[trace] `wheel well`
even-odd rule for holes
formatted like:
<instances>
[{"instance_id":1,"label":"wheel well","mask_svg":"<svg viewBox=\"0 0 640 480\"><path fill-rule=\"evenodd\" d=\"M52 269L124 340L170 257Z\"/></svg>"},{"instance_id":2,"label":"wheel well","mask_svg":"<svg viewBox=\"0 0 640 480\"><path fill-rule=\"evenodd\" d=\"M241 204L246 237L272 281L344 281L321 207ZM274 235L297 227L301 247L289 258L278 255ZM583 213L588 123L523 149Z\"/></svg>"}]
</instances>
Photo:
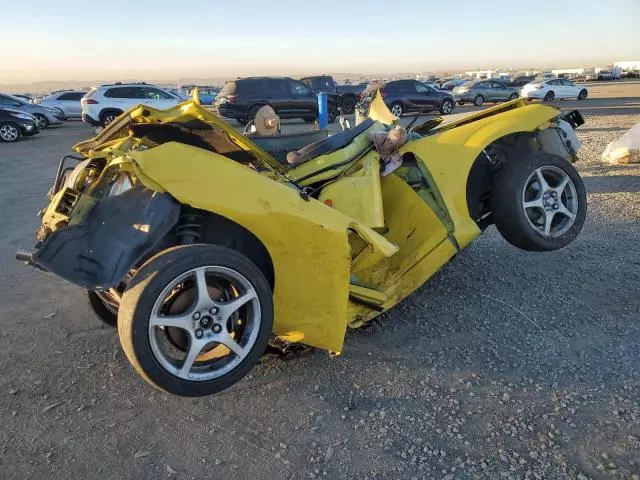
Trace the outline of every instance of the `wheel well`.
<instances>
[{"instance_id":1,"label":"wheel well","mask_svg":"<svg viewBox=\"0 0 640 480\"><path fill-rule=\"evenodd\" d=\"M186 215L190 234L196 229L196 234L200 237L199 242L222 246L232 249L246 256L262 271L272 290L275 284L274 270L272 260L265 246L255 235L245 228L229 219L220 215L203 210L185 208L181 217L181 223ZM194 221L200 226L194 226L190 223Z\"/></svg>"},{"instance_id":2,"label":"wheel well","mask_svg":"<svg viewBox=\"0 0 640 480\"><path fill-rule=\"evenodd\" d=\"M515 132L500 138L483 149L474 162L468 176L466 188L467 205L470 215L482 230L493 223L490 200L493 183L493 174L513 158L525 156L538 148L533 132Z\"/></svg>"},{"instance_id":3,"label":"wheel well","mask_svg":"<svg viewBox=\"0 0 640 480\"><path fill-rule=\"evenodd\" d=\"M100 111L99 117L100 121L107 113L112 113L110 112L116 113L119 115L123 113L123 111L119 109L115 108L104 108L104 109Z\"/></svg>"}]
</instances>

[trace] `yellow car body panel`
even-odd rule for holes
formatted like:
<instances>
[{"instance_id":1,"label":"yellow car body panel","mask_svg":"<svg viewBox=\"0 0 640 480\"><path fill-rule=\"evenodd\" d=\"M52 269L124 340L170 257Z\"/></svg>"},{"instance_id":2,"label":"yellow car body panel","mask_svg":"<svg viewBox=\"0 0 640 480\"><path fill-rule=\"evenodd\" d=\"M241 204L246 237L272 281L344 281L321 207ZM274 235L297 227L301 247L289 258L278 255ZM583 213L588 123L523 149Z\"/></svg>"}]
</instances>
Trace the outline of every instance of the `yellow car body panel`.
<instances>
[{"instance_id":1,"label":"yellow car body panel","mask_svg":"<svg viewBox=\"0 0 640 480\"><path fill-rule=\"evenodd\" d=\"M296 190L268 178L223 156L194 147L172 142L149 150L130 153L132 160L149 178L182 203L227 217L250 231L264 244L272 259L275 277L274 302L274 334L284 334L297 331L304 333L304 343L336 352L341 352L347 321L347 306L349 291L350 252L347 236L352 219L314 199L304 200Z\"/></svg>"},{"instance_id":2,"label":"yellow car body panel","mask_svg":"<svg viewBox=\"0 0 640 480\"><path fill-rule=\"evenodd\" d=\"M469 173L475 161L485 148L497 139L513 133L534 131L540 127L544 128L558 113L557 108L536 104L522 104L522 100L516 100L510 103L518 108L508 109L509 105L501 105L493 108L504 112L497 118L484 111L476 115L483 118L473 121L468 118L444 126L431 134L419 140L407 143L401 150L402 154L411 152L424 164L432 177L435 185L443 199L454 224L454 237L462 249L479 235L480 231L476 223L469 215L466 190Z\"/></svg>"},{"instance_id":3,"label":"yellow car body panel","mask_svg":"<svg viewBox=\"0 0 640 480\"><path fill-rule=\"evenodd\" d=\"M339 179L323 188L318 199L322 202L372 228L384 228L383 200L380 182L380 160L378 155L373 153L362 159L362 167L354 172Z\"/></svg>"}]
</instances>

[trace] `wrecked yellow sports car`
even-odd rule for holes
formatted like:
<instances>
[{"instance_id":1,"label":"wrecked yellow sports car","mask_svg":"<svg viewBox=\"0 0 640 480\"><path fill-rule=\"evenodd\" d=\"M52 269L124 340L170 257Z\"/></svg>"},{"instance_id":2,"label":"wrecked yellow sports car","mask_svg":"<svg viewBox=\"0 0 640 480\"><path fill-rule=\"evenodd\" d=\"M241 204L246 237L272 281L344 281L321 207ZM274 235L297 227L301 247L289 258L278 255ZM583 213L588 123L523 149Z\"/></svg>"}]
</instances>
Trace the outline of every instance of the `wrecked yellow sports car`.
<instances>
[{"instance_id":1,"label":"wrecked yellow sports car","mask_svg":"<svg viewBox=\"0 0 640 480\"><path fill-rule=\"evenodd\" d=\"M492 223L511 244L531 252L561 249L577 237L586 216L585 187L573 166L580 143L573 129L584 122L578 112L562 112L554 107L517 100L443 124L437 119L406 131L387 125L396 121L377 96L371 104L370 117L351 129L316 142L286 156L295 164L286 164L192 100L162 112L142 105L127 111L94 138L73 147L81 156L63 158L37 233L38 242L33 252L18 252L17 258L86 289L93 309L104 321L117 325L121 345L133 367L152 385L177 395L197 396L215 393L240 380L260 358L270 341L304 344L340 353L347 328L362 326L412 293Z\"/></svg>"}]
</instances>

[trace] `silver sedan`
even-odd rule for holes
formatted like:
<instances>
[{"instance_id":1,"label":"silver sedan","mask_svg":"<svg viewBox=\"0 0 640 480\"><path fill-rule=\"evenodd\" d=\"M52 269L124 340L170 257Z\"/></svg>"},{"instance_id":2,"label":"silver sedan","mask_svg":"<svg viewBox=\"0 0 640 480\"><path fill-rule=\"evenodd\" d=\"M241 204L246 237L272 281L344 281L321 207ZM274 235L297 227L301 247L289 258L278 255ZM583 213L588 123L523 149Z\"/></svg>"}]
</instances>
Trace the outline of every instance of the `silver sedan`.
<instances>
[{"instance_id":1,"label":"silver sedan","mask_svg":"<svg viewBox=\"0 0 640 480\"><path fill-rule=\"evenodd\" d=\"M65 119L74 118L81 118L81 108L80 99L88 92L78 91L65 91L52 94L36 102L39 104L47 107L56 109L62 113Z\"/></svg>"}]
</instances>

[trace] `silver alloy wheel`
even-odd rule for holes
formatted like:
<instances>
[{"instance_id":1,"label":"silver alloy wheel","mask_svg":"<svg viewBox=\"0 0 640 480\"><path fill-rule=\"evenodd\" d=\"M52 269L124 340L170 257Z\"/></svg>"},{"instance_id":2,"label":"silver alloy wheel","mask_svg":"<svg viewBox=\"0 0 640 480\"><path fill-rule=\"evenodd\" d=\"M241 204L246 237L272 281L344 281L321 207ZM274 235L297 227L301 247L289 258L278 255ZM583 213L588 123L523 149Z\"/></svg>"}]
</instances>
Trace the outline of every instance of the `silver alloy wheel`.
<instances>
[{"instance_id":1,"label":"silver alloy wheel","mask_svg":"<svg viewBox=\"0 0 640 480\"><path fill-rule=\"evenodd\" d=\"M399 104L394 104L391 109L391 113L395 116L399 118L402 114L403 110L402 106Z\"/></svg>"},{"instance_id":2,"label":"silver alloy wheel","mask_svg":"<svg viewBox=\"0 0 640 480\"><path fill-rule=\"evenodd\" d=\"M261 322L261 310L257 293L250 281L234 269L218 266L203 266L188 271L177 277L167 285L155 301L149 320L148 334L152 351L156 359L165 370L182 379L194 381L206 381L222 376L236 368L249 353L256 342ZM178 314L168 313L169 304L185 292L184 287L189 282L192 286L193 298L189 306ZM170 333L180 330L188 342L187 351L181 350L170 339ZM212 291L231 299L225 301L211 298Z\"/></svg>"},{"instance_id":3,"label":"silver alloy wheel","mask_svg":"<svg viewBox=\"0 0 640 480\"><path fill-rule=\"evenodd\" d=\"M117 117L116 116L112 114L109 114L105 116L103 120L103 125L105 126L109 124L114 121Z\"/></svg>"},{"instance_id":4,"label":"silver alloy wheel","mask_svg":"<svg viewBox=\"0 0 640 480\"><path fill-rule=\"evenodd\" d=\"M529 224L539 233L545 237L550 238L558 237L564 234L573 226L579 208L577 191L573 182L564 170L555 166L548 165L536 169L528 178L522 193L522 204Z\"/></svg>"},{"instance_id":5,"label":"silver alloy wheel","mask_svg":"<svg viewBox=\"0 0 640 480\"><path fill-rule=\"evenodd\" d=\"M448 100L444 102L442 106L442 110L444 114L448 114L451 113L452 109L452 103Z\"/></svg>"},{"instance_id":6,"label":"silver alloy wheel","mask_svg":"<svg viewBox=\"0 0 640 480\"><path fill-rule=\"evenodd\" d=\"M36 126L41 130L47 127L48 123L47 119L41 114L36 114L34 115L36 122Z\"/></svg>"},{"instance_id":7,"label":"silver alloy wheel","mask_svg":"<svg viewBox=\"0 0 640 480\"><path fill-rule=\"evenodd\" d=\"M11 124L7 124L0 127L0 138L7 142L12 142L18 139L20 134L18 128Z\"/></svg>"}]
</instances>

